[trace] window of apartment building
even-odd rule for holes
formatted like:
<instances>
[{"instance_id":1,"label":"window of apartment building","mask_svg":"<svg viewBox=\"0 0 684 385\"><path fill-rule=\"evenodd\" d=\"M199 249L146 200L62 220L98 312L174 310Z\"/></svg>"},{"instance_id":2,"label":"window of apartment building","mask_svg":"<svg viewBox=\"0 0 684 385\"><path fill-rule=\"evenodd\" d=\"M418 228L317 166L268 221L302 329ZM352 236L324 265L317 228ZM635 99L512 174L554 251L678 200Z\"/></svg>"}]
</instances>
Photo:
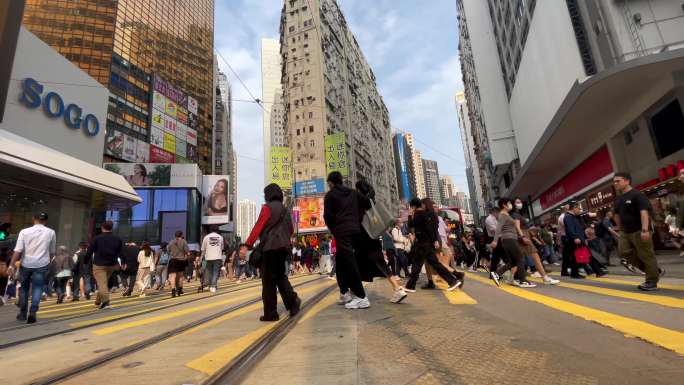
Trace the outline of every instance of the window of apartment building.
<instances>
[{"instance_id":1,"label":"window of apartment building","mask_svg":"<svg viewBox=\"0 0 684 385\"><path fill-rule=\"evenodd\" d=\"M308 33L304 33L304 39L307 40L308 40Z\"/></svg>"},{"instance_id":2,"label":"window of apartment building","mask_svg":"<svg viewBox=\"0 0 684 385\"><path fill-rule=\"evenodd\" d=\"M310 146L313 147L315 146L315 142L312 138L312 140L310 140Z\"/></svg>"},{"instance_id":3,"label":"window of apartment building","mask_svg":"<svg viewBox=\"0 0 684 385\"><path fill-rule=\"evenodd\" d=\"M293 49L292 47L291 52L296 52L296 47L294 48Z\"/></svg>"},{"instance_id":4,"label":"window of apartment building","mask_svg":"<svg viewBox=\"0 0 684 385\"><path fill-rule=\"evenodd\" d=\"M300 149L301 149L301 143L298 142L297 144L297 148Z\"/></svg>"},{"instance_id":5,"label":"window of apartment building","mask_svg":"<svg viewBox=\"0 0 684 385\"><path fill-rule=\"evenodd\" d=\"M309 128L309 132L312 133L314 132L314 126L310 126Z\"/></svg>"},{"instance_id":6,"label":"window of apartment building","mask_svg":"<svg viewBox=\"0 0 684 385\"><path fill-rule=\"evenodd\" d=\"M303 45L303 48L308 48L309 45L306 43Z\"/></svg>"},{"instance_id":7,"label":"window of apartment building","mask_svg":"<svg viewBox=\"0 0 684 385\"><path fill-rule=\"evenodd\" d=\"M310 75L310 70L306 70L305 75L308 76Z\"/></svg>"},{"instance_id":8,"label":"window of apartment building","mask_svg":"<svg viewBox=\"0 0 684 385\"><path fill-rule=\"evenodd\" d=\"M300 131L298 128L296 131L296 135L299 136L300 135Z\"/></svg>"},{"instance_id":9,"label":"window of apartment building","mask_svg":"<svg viewBox=\"0 0 684 385\"><path fill-rule=\"evenodd\" d=\"M296 43L296 41L295 37L292 37L292 43Z\"/></svg>"},{"instance_id":10,"label":"window of apartment building","mask_svg":"<svg viewBox=\"0 0 684 385\"><path fill-rule=\"evenodd\" d=\"M313 117L313 112L309 112L309 119L312 119Z\"/></svg>"},{"instance_id":11,"label":"window of apartment building","mask_svg":"<svg viewBox=\"0 0 684 385\"><path fill-rule=\"evenodd\" d=\"M295 115L296 120L299 120L300 116L299 118L299 115Z\"/></svg>"},{"instance_id":12,"label":"window of apartment building","mask_svg":"<svg viewBox=\"0 0 684 385\"><path fill-rule=\"evenodd\" d=\"M294 26L290 26L289 28L289 32L291 33L295 31L295 27Z\"/></svg>"}]
</instances>

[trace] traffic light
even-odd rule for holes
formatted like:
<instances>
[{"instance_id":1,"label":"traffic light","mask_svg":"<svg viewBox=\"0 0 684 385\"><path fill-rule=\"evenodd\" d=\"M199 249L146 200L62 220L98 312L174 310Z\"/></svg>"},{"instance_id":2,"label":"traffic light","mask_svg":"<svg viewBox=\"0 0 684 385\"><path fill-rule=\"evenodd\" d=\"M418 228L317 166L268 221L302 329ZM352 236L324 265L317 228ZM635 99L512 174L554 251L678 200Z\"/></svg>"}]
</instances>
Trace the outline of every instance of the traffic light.
<instances>
[{"instance_id":1,"label":"traffic light","mask_svg":"<svg viewBox=\"0 0 684 385\"><path fill-rule=\"evenodd\" d=\"M2 241L6 240L8 236L7 232L4 231L0 231L0 241Z\"/></svg>"}]
</instances>

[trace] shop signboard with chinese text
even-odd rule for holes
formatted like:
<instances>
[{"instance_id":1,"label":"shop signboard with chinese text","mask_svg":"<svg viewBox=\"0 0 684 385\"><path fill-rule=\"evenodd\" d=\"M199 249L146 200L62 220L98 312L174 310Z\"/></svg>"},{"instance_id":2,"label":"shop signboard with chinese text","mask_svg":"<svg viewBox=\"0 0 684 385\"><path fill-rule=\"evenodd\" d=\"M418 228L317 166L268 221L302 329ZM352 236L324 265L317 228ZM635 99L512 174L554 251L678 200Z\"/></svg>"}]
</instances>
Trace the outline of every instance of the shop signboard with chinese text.
<instances>
[{"instance_id":1,"label":"shop signboard with chinese text","mask_svg":"<svg viewBox=\"0 0 684 385\"><path fill-rule=\"evenodd\" d=\"M349 174L349 169L347 152L345 134L341 132L334 134L325 136L325 145L326 167L327 174L336 171L340 172L346 178Z\"/></svg>"},{"instance_id":2,"label":"shop signboard with chinese text","mask_svg":"<svg viewBox=\"0 0 684 385\"><path fill-rule=\"evenodd\" d=\"M291 151L289 147L282 147L274 146L271 147L270 166L271 183L277 183L283 190L288 190L292 189L292 164Z\"/></svg>"},{"instance_id":3,"label":"shop signboard with chinese text","mask_svg":"<svg viewBox=\"0 0 684 385\"><path fill-rule=\"evenodd\" d=\"M297 181L295 184L295 196L301 196L323 194L325 191L325 183L323 178L318 178L310 180L302 181Z\"/></svg>"}]
</instances>

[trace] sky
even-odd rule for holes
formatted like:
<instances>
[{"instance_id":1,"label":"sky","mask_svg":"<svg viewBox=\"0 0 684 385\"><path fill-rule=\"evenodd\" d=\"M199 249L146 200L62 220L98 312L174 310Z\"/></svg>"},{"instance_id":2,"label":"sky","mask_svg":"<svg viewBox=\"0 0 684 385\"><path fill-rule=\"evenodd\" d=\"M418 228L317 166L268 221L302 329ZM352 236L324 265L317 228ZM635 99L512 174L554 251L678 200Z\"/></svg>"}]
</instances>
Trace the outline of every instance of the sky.
<instances>
[{"instance_id":1,"label":"sky","mask_svg":"<svg viewBox=\"0 0 684 385\"><path fill-rule=\"evenodd\" d=\"M458 54L458 34L455 2L451 0L416 1L412 0L337 0L349 25L376 76L379 90L388 108L392 127L413 133L423 158L437 160L440 175L450 175L460 191L468 191L465 173L465 165L454 99L455 92L463 89ZM260 38L278 38L282 0L216 0L215 29L215 47L220 54L218 58L219 68L227 74L232 86L233 108L232 130L234 146L238 156L238 199L263 200L263 180L262 109L258 104L243 101L261 97Z\"/></svg>"}]
</instances>

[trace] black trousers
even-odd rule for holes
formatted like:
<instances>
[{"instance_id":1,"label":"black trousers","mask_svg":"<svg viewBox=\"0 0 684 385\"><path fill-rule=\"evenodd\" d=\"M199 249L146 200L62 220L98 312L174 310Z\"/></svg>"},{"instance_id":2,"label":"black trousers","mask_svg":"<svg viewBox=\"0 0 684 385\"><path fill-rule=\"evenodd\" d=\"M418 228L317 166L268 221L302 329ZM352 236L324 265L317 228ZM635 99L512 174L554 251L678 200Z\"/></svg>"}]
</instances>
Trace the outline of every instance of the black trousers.
<instances>
[{"instance_id":1,"label":"black trousers","mask_svg":"<svg viewBox=\"0 0 684 385\"><path fill-rule=\"evenodd\" d=\"M264 316L268 318L277 316L277 291L279 291L284 305L288 311L297 299L297 294L290 283L285 271L285 259L290 250L286 249L280 249L278 250L271 250L264 252L261 269L262 291L262 298L264 310Z\"/></svg>"},{"instance_id":2,"label":"black trousers","mask_svg":"<svg viewBox=\"0 0 684 385\"><path fill-rule=\"evenodd\" d=\"M388 261L388 265L392 275L397 276L398 274L398 270L397 263L398 259L396 250L392 249L387 249L386 252Z\"/></svg>"},{"instance_id":3,"label":"black trousers","mask_svg":"<svg viewBox=\"0 0 684 385\"><path fill-rule=\"evenodd\" d=\"M561 271L561 275L567 275L567 270L570 269L571 271L570 275L575 276L579 275L578 268L575 258L574 252L576 247L574 241L563 238L562 262Z\"/></svg>"},{"instance_id":4,"label":"black trousers","mask_svg":"<svg viewBox=\"0 0 684 385\"><path fill-rule=\"evenodd\" d=\"M496 271L498 275L501 275L516 265L517 269L514 278L519 281L522 282L526 280L525 260L525 256L524 256L517 239L501 239L500 242L503 250L506 256L506 265L491 271Z\"/></svg>"},{"instance_id":5,"label":"black trousers","mask_svg":"<svg viewBox=\"0 0 684 385\"><path fill-rule=\"evenodd\" d=\"M502 246L502 242L498 242L496 248L492 251L490 263L490 271L496 272L498 268L500 263L502 260L507 261L506 254Z\"/></svg>"},{"instance_id":6,"label":"black trousers","mask_svg":"<svg viewBox=\"0 0 684 385\"><path fill-rule=\"evenodd\" d=\"M414 260L411 269L410 277L405 286L408 289L414 290L424 263L428 263L436 273L451 286L456 283L456 278L449 272L447 268L438 261L435 252L434 245L427 243L419 243L414 245L415 250L414 255Z\"/></svg>"},{"instance_id":7,"label":"black trousers","mask_svg":"<svg viewBox=\"0 0 684 385\"><path fill-rule=\"evenodd\" d=\"M350 290L356 296L360 298L365 298L366 294L362 284L359 268L354 253L354 243L355 235L350 234L346 235L335 235L337 249L336 258L336 273L338 285L341 293L345 293Z\"/></svg>"}]
</instances>

